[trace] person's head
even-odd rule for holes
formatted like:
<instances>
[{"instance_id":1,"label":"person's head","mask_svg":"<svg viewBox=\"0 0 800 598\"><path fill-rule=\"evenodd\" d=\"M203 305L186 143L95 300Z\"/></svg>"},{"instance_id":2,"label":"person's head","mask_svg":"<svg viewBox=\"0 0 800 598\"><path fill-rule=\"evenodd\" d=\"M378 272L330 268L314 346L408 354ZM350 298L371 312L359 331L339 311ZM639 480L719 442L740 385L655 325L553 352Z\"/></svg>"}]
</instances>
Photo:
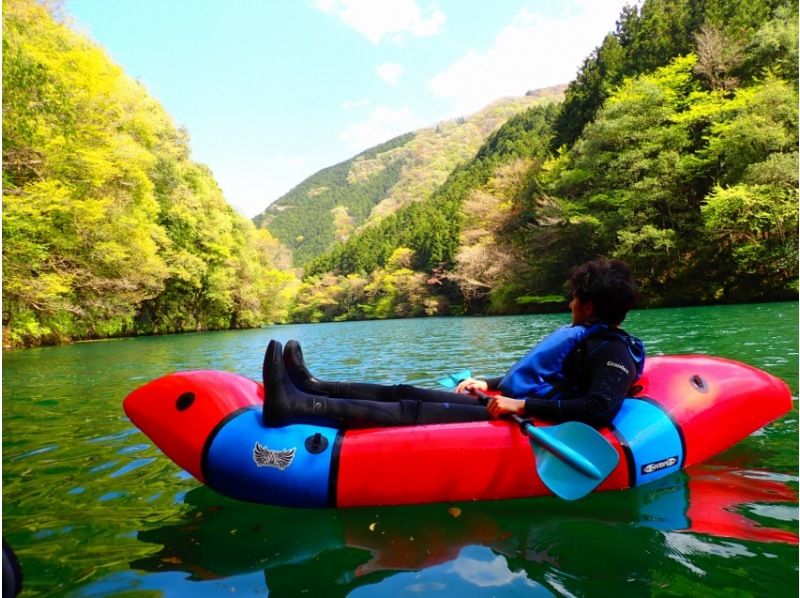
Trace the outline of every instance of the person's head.
<instances>
[{"instance_id":1,"label":"person's head","mask_svg":"<svg viewBox=\"0 0 800 598\"><path fill-rule=\"evenodd\" d=\"M600 258L583 264L572 270L569 280L572 299L570 306L573 316L573 325L598 320L613 326L619 325L624 319L628 311L638 303L640 295L634 279L627 264L623 261Z\"/></svg>"}]
</instances>

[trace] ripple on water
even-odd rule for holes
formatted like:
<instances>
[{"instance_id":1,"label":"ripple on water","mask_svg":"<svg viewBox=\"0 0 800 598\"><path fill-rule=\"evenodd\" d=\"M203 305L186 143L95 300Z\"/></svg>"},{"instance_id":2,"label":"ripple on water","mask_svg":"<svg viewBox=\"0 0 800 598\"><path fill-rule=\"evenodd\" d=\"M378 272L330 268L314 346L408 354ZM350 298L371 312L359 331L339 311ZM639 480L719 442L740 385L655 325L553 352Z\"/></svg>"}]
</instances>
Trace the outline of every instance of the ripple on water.
<instances>
[{"instance_id":1,"label":"ripple on water","mask_svg":"<svg viewBox=\"0 0 800 598\"><path fill-rule=\"evenodd\" d=\"M111 478L117 478L137 469L155 461L155 458L141 458L129 463L117 470L113 472L108 476Z\"/></svg>"},{"instance_id":2,"label":"ripple on water","mask_svg":"<svg viewBox=\"0 0 800 598\"><path fill-rule=\"evenodd\" d=\"M791 507L784 505L751 504L748 508L753 514L778 521L791 522L798 522L798 511L797 507Z\"/></svg>"},{"instance_id":3,"label":"ripple on water","mask_svg":"<svg viewBox=\"0 0 800 598\"><path fill-rule=\"evenodd\" d=\"M129 446L123 447L117 451L118 454L123 455L128 455L138 453L151 448L152 445L148 444L137 444Z\"/></svg>"},{"instance_id":4,"label":"ripple on water","mask_svg":"<svg viewBox=\"0 0 800 598\"><path fill-rule=\"evenodd\" d=\"M57 449L60 446L56 444L51 444L35 449L26 452L11 458L12 461L18 461L32 457L52 451Z\"/></svg>"},{"instance_id":5,"label":"ripple on water","mask_svg":"<svg viewBox=\"0 0 800 598\"><path fill-rule=\"evenodd\" d=\"M113 491L104 494L100 496L98 500L101 502L107 502L119 499L127 495L127 493L122 491Z\"/></svg>"},{"instance_id":6,"label":"ripple on water","mask_svg":"<svg viewBox=\"0 0 800 598\"><path fill-rule=\"evenodd\" d=\"M110 461L102 463L88 470L88 473L98 473L109 469L117 465L119 463L118 459L113 461Z\"/></svg>"},{"instance_id":7,"label":"ripple on water","mask_svg":"<svg viewBox=\"0 0 800 598\"><path fill-rule=\"evenodd\" d=\"M49 538L56 535L64 535L72 533L75 529L75 526L71 525L61 527L57 528L48 528L39 530L33 533L33 537L37 539L44 539Z\"/></svg>"},{"instance_id":8,"label":"ripple on water","mask_svg":"<svg viewBox=\"0 0 800 598\"><path fill-rule=\"evenodd\" d=\"M740 472L741 477L750 478L756 480L765 480L786 483L795 483L800 482L800 477L772 471L762 470L745 470Z\"/></svg>"},{"instance_id":9,"label":"ripple on water","mask_svg":"<svg viewBox=\"0 0 800 598\"><path fill-rule=\"evenodd\" d=\"M129 427L113 434L112 434L86 439L85 442L94 444L97 443L106 443L124 440L132 435L136 435L140 433L138 429L134 427Z\"/></svg>"},{"instance_id":10,"label":"ripple on water","mask_svg":"<svg viewBox=\"0 0 800 598\"><path fill-rule=\"evenodd\" d=\"M728 540L711 541L703 537L691 534L668 532L665 535L669 550L668 555L682 563L692 570L704 574L706 573L691 559L698 557L703 558L708 555L712 555L725 558L746 557L754 557L758 555L744 544Z\"/></svg>"}]
</instances>

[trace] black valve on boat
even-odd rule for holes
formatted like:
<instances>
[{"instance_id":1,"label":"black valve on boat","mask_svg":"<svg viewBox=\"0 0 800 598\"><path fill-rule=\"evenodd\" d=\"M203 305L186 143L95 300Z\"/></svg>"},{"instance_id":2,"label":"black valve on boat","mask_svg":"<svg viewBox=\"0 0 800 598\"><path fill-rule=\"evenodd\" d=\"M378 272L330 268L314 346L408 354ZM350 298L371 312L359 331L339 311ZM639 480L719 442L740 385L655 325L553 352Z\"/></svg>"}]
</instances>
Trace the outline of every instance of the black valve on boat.
<instances>
[{"instance_id":1,"label":"black valve on boat","mask_svg":"<svg viewBox=\"0 0 800 598\"><path fill-rule=\"evenodd\" d=\"M305 447L308 452L312 454L319 454L326 450L328 443L327 438L318 432L306 438L305 443Z\"/></svg>"}]
</instances>

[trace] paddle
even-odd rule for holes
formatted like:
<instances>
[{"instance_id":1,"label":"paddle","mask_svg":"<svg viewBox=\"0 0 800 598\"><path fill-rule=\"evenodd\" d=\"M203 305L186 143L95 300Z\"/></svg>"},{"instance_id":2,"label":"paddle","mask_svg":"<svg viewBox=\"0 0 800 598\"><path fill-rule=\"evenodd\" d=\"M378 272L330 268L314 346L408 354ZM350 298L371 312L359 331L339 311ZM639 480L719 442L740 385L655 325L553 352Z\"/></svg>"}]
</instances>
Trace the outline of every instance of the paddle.
<instances>
[{"instance_id":1,"label":"paddle","mask_svg":"<svg viewBox=\"0 0 800 598\"><path fill-rule=\"evenodd\" d=\"M471 370L465 369L458 372L450 374L438 380L437 383L450 389L455 388L461 381L472 377Z\"/></svg>"},{"instance_id":2,"label":"paddle","mask_svg":"<svg viewBox=\"0 0 800 598\"><path fill-rule=\"evenodd\" d=\"M529 422L517 415L511 414L512 418L529 438L536 458L537 473L544 484L556 495L567 500L575 500L584 496L596 488L615 468L619 460L619 455L616 450L599 432L587 425L580 422L568 422L544 428L536 428ZM474 392L486 404L492 397L480 391ZM456 387L456 381L451 386L443 382L444 386ZM454 380L455 375L449 379Z\"/></svg>"}]
</instances>

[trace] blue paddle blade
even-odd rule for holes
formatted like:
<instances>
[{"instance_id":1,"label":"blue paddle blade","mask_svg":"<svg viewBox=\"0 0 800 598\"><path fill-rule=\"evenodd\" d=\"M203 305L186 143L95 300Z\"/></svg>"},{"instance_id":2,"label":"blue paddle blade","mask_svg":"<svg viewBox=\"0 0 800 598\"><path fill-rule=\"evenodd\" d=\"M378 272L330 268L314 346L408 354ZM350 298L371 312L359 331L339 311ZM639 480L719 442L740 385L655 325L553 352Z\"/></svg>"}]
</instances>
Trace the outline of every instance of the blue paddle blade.
<instances>
[{"instance_id":1,"label":"blue paddle blade","mask_svg":"<svg viewBox=\"0 0 800 598\"><path fill-rule=\"evenodd\" d=\"M543 441L551 445L551 450L546 449L536 438L529 433L531 443L535 454L537 471L541 480L556 495L567 500L575 500L584 496L596 488L617 466L619 459L618 452L598 431L587 425L579 422L567 422L562 424L545 428L533 428L534 434L543 437ZM559 453L559 446L566 447L578 455Z\"/></svg>"},{"instance_id":2,"label":"blue paddle blade","mask_svg":"<svg viewBox=\"0 0 800 598\"><path fill-rule=\"evenodd\" d=\"M455 388L462 380L473 377L472 376L471 370L465 369L455 373L449 374L445 377L438 380L437 383L442 386L451 389Z\"/></svg>"}]
</instances>

